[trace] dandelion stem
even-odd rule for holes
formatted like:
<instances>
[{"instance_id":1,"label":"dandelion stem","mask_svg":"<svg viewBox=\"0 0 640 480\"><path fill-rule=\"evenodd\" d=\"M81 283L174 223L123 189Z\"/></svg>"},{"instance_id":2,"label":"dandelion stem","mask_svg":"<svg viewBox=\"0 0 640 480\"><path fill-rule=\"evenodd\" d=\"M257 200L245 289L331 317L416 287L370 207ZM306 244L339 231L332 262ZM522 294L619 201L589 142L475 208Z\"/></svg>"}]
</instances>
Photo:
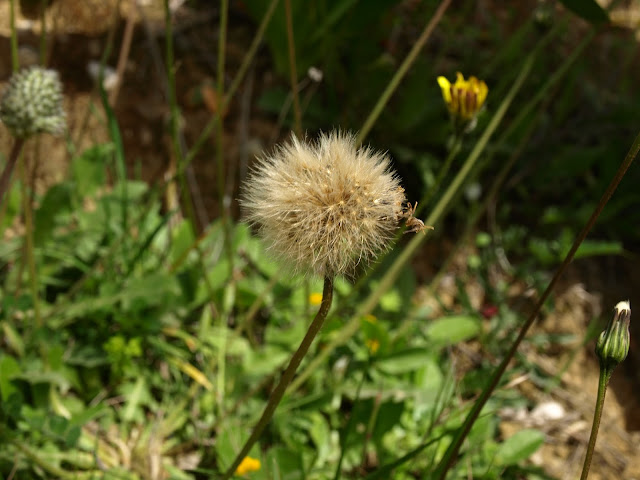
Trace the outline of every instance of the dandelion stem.
<instances>
[{"instance_id":1,"label":"dandelion stem","mask_svg":"<svg viewBox=\"0 0 640 480\"><path fill-rule=\"evenodd\" d=\"M428 192L427 191L416 208L414 216L419 216L419 214L429 203L440 187L443 180L446 176L455 158L460 150L462 143L460 136L456 135L451 149L447 157L438 174L434 184Z\"/></svg>"},{"instance_id":2,"label":"dandelion stem","mask_svg":"<svg viewBox=\"0 0 640 480\"><path fill-rule=\"evenodd\" d=\"M302 360L308 351L314 339L320 330L326 318L332 303L334 277L325 276L322 301L318 312L308 329L306 334L298 349L293 355L278 384L273 391L263 412L252 433L237 456L232 464L223 476L223 480L227 480L232 476L239 465L260 437L273 415L295 373Z\"/></svg>"},{"instance_id":3,"label":"dandelion stem","mask_svg":"<svg viewBox=\"0 0 640 480\"><path fill-rule=\"evenodd\" d=\"M593 422L582 471L580 480L587 480L597 437L608 384L610 378L612 373L613 369L601 368L599 378L598 390Z\"/></svg>"},{"instance_id":4,"label":"dandelion stem","mask_svg":"<svg viewBox=\"0 0 640 480\"><path fill-rule=\"evenodd\" d=\"M391 287L404 267L413 256L426 237L422 235L415 235L400 253L391 266L381 278L378 285L360 305L350 320L333 339L305 368L291 385L291 391L296 390L331 353L338 346L343 344L358 331L361 317L371 312L378 303L383 294ZM532 52L524 63L520 73L481 137L478 141L463 165L425 221L426 225L436 225L442 218L447 207L481 154L490 138L500 123L517 92L518 92L533 64L536 52Z\"/></svg>"}]
</instances>

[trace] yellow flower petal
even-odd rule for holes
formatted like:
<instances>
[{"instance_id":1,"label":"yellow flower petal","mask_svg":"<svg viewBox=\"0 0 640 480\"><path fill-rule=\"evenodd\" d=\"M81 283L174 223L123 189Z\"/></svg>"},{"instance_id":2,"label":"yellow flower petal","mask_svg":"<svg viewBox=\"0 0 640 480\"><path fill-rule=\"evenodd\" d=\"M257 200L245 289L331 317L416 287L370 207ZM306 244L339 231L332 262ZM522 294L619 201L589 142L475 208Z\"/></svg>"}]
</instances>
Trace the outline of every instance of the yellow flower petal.
<instances>
[{"instance_id":1,"label":"yellow flower petal","mask_svg":"<svg viewBox=\"0 0 640 480\"><path fill-rule=\"evenodd\" d=\"M443 98L445 102L447 105L451 103L451 84L448 79L440 75L437 79L439 85L442 91Z\"/></svg>"},{"instance_id":2,"label":"yellow flower petal","mask_svg":"<svg viewBox=\"0 0 640 480\"><path fill-rule=\"evenodd\" d=\"M456 72L456 82L452 84L444 77L438 77L438 82L442 90L443 98L450 113L454 116L465 122L472 121L482 107L486 99L488 92L488 88L485 82L480 80L474 76L470 76L468 80L465 80L461 72Z\"/></svg>"},{"instance_id":3,"label":"yellow flower petal","mask_svg":"<svg viewBox=\"0 0 640 480\"><path fill-rule=\"evenodd\" d=\"M238 475L244 475L248 473L260 470L261 464L259 460L248 456L244 457L242 461L236 469L235 474Z\"/></svg>"}]
</instances>

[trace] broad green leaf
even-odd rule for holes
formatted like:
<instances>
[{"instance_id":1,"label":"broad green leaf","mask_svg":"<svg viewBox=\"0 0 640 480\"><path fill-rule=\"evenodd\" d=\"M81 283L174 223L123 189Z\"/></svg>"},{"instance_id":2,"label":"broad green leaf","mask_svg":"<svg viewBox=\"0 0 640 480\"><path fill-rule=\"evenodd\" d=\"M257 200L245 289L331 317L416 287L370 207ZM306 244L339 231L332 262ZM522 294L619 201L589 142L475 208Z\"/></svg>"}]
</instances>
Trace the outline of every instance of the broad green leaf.
<instances>
[{"instance_id":1,"label":"broad green leaf","mask_svg":"<svg viewBox=\"0 0 640 480\"><path fill-rule=\"evenodd\" d=\"M146 399L150 397L144 377L139 377L131 390L126 393L126 404L121 417L126 421L130 421L134 419L138 408L141 404L146 403Z\"/></svg>"},{"instance_id":2,"label":"broad green leaf","mask_svg":"<svg viewBox=\"0 0 640 480\"><path fill-rule=\"evenodd\" d=\"M432 351L422 348L416 348L414 349L409 349L399 352L393 354L384 358L380 358L376 363L376 366L382 371L391 375L396 375L416 370L422 368L428 362L432 362Z\"/></svg>"},{"instance_id":3,"label":"broad green leaf","mask_svg":"<svg viewBox=\"0 0 640 480\"><path fill-rule=\"evenodd\" d=\"M8 347L20 357L24 356L25 351L24 342L20 335L10 323L4 321L0 323L2 327L2 331L5 337L6 341Z\"/></svg>"},{"instance_id":4,"label":"broad green leaf","mask_svg":"<svg viewBox=\"0 0 640 480\"><path fill-rule=\"evenodd\" d=\"M528 458L539 449L544 442L545 436L542 432L534 429L525 429L516 433L504 441L499 447L496 456L496 463L503 466L514 465Z\"/></svg>"},{"instance_id":5,"label":"broad green leaf","mask_svg":"<svg viewBox=\"0 0 640 480\"><path fill-rule=\"evenodd\" d=\"M584 240L578 249L575 254L575 259L592 256L601 255L618 255L622 254L624 250L621 242L615 241Z\"/></svg>"},{"instance_id":6,"label":"broad green leaf","mask_svg":"<svg viewBox=\"0 0 640 480\"><path fill-rule=\"evenodd\" d=\"M182 264L185 259L184 257L190 253L189 249L191 248L195 240L191 224L187 219L173 229L172 234L172 238L170 254L170 258L173 265Z\"/></svg>"},{"instance_id":7,"label":"broad green leaf","mask_svg":"<svg viewBox=\"0 0 640 480\"><path fill-rule=\"evenodd\" d=\"M16 391L16 387L11 382L11 380L17 377L20 373L20 367L17 361L12 356L6 355L2 355L0 358L0 392L2 400L6 402L11 394Z\"/></svg>"},{"instance_id":8,"label":"broad green leaf","mask_svg":"<svg viewBox=\"0 0 640 480\"><path fill-rule=\"evenodd\" d=\"M105 177L106 166L110 159L115 149L112 143L97 145L87 149L79 156L73 159L71 166L73 177L75 181L75 187L77 194L81 197L91 194L99 188L104 186L106 178Z\"/></svg>"},{"instance_id":9,"label":"broad green leaf","mask_svg":"<svg viewBox=\"0 0 640 480\"><path fill-rule=\"evenodd\" d=\"M481 324L480 320L472 316L460 315L445 317L432 321L427 328L427 335L430 341L436 346L440 348L468 340L478 335L481 330Z\"/></svg>"},{"instance_id":10,"label":"broad green leaf","mask_svg":"<svg viewBox=\"0 0 640 480\"><path fill-rule=\"evenodd\" d=\"M32 385L43 383L50 383L59 387L62 391L66 391L70 386L70 382L62 373L54 371L41 371L24 371L15 377L18 378Z\"/></svg>"},{"instance_id":11,"label":"broad green leaf","mask_svg":"<svg viewBox=\"0 0 640 480\"><path fill-rule=\"evenodd\" d=\"M270 469L270 478L279 478L285 480L303 480L305 477L303 460L300 451L295 451L281 447L275 447L268 452L267 457L267 465L262 467Z\"/></svg>"},{"instance_id":12,"label":"broad green leaf","mask_svg":"<svg viewBox=\"0 0 640 480\"><path fill-rule=\"evenodd\" d=\"M45 243L50 237L56 225L56 217L71 210L71 189L69 184L64 183L57 185L51 186L47 191L40 203L40 207L36 211L34 217L34 228L37 233L34 237L35 245L39 246Z\"/></svg>"}]
</instances>

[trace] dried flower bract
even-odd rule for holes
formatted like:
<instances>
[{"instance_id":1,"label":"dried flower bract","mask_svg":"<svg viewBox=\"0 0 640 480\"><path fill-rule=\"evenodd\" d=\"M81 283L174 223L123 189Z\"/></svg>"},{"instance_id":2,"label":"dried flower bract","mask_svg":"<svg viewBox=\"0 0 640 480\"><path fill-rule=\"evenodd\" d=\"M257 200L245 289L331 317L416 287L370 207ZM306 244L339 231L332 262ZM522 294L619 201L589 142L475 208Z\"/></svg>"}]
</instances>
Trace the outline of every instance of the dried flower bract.
<instances>
[{"instance_id":1,"label":"dried flower bract","mask_svg":"<svg viewBox=\"0 0 640 480\"><path fill-rule=\"evenodd\" d=\"M293 136L291 142L280 147L272 154L260 159L245 185L241 202L246 220L257 228L272 253L297 272L330 275L353 274L357 265L371 260L386 249L403 214L404 192L395 173L391 170L388 156L368 148L357 148L353 135L339 132L322 135L315 144L302 141Z\"/></svg>"}]
</instances>

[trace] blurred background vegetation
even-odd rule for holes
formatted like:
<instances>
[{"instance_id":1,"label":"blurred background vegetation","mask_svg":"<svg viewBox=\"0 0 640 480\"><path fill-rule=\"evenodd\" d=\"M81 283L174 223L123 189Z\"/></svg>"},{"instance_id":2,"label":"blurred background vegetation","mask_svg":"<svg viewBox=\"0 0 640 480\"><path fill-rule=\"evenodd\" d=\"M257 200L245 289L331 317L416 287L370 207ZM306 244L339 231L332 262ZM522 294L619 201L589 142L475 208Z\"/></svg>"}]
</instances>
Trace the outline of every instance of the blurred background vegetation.
<instances>
[{"instance_id":1,"label":"blurred background vegetation","mask_svg":"<svg viewBox=\"0 0 640 480\"><path fill-rule=\"evenodd\" d=\"M420 217L426 219L479 144L479 157L408 267L348 336L344 330L409 240L405 236L364 282L338 281L334 308L298 379L252 456L261 466L243 475L254 479L428 478L485 382L593 210L632 143L640 123L639 2L545 1L291 0L291 22L287 22L286 1L231 0L225 22L221 1L15 1L16 26L10 26L10 0L0 0L0 80L5 86L11 74L11 33L18 35L20 65L42 63L61 72L69 128L65 138L42 137L29 141L1 210L0 282L0 478L213 478L230 465L262 409L286 359L300 342L322 289L320 281L286 278L241 220L237 197L254 157L299 130L310 138L334 128L362 132L366 120L439 8L446 8L363 141L389 153L411 201L423 199ZM618 300L639 298L640 170L632 165L469 436L449 478L574 478L580 470L597 383L593 341ZM631 478L640 475L637 354L614 377L592 478ZM456 140L437 80L441 74L453 81L457 72L486 81L490 91L474 130ZM5 162L13 140L0 125L0 159ZM502 105L508 108L491 137L482 139ZM297 101L291 87L290 46L294 52ZM264 23L266 28L253 57L247 56ZM509 105L504 101L520 77L523 81Z\"/></svg>"}]
</instances>

